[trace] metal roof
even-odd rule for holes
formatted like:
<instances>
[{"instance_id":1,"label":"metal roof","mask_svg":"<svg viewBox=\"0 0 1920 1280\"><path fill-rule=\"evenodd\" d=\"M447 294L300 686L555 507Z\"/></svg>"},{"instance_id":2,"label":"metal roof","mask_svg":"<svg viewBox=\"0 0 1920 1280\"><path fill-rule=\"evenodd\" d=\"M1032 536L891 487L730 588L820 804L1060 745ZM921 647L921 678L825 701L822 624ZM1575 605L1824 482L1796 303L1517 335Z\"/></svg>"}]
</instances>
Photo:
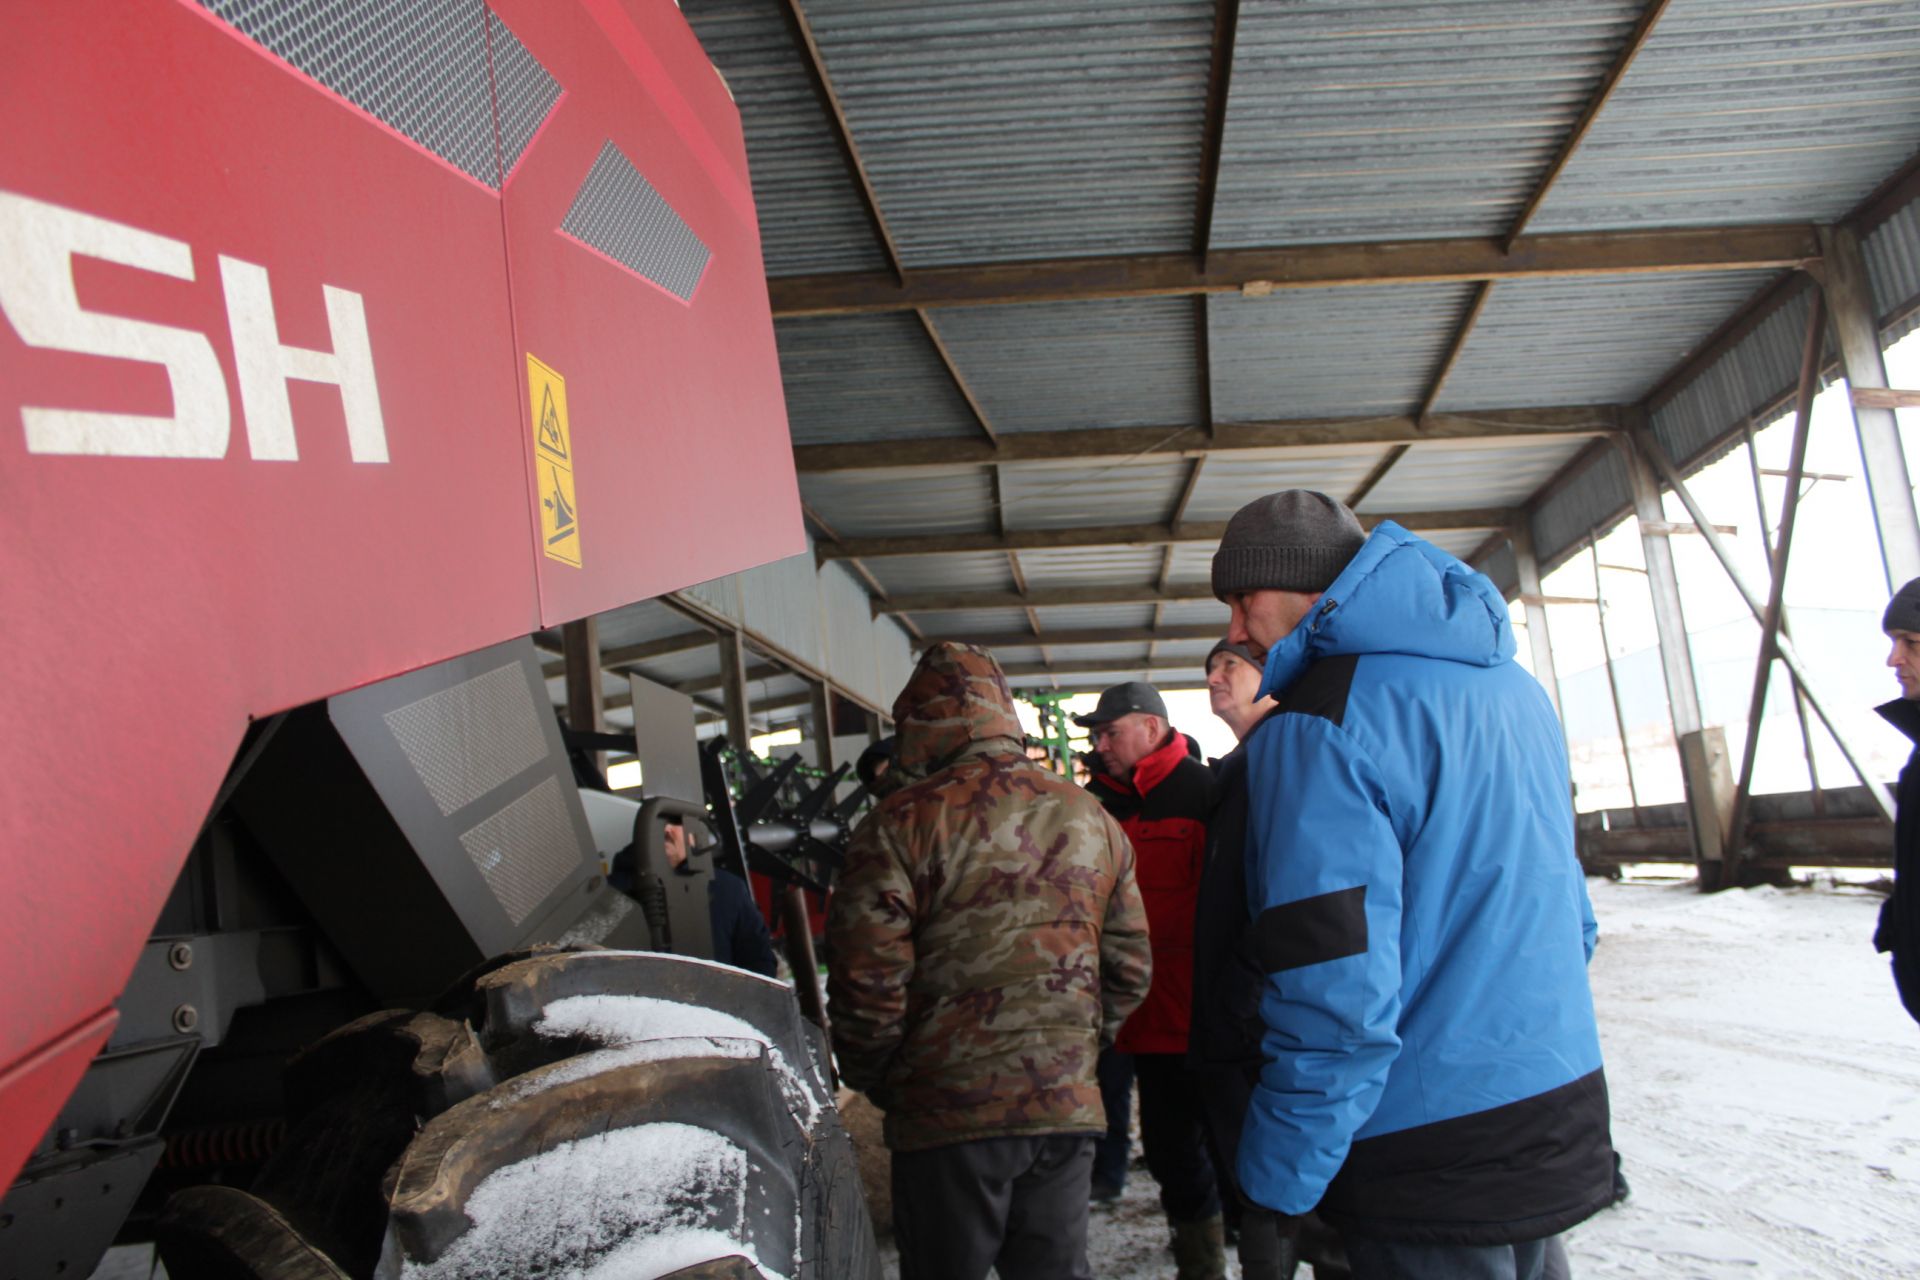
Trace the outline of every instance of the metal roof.
<instances>
[{"instance_id":1,"label":"metal roof","mask_svg":"<svg viewBox=\"0 0 1920 1280\"><path fill-rule=\"evenodd\" d=\"M1148 627L1224 626L1225 608L1202 598L1219 521L1262 492L1303 485L1352 501L1363 514L1420 516L1423 536L1513 582L1503 525L1523 521L1549 564L1625 511L1627 479L1617 450L1593 445L1643 416L1683 468L1704 463L1793 386L1809 296L1799 269L1823 252L1813 227L1841 222L1860 235L1876 307L1895 332L1920 321L1920 0L1669 0L1307 0L1292 4L980 0L682 0L687 16L739 100L760 217L802 496L828 555L915 605L905 620L928 635L1041 636L1008 649L1053 670L1015 683L1097 687L1127 677L1069 665L1184 662L1194 641L1135 640ZM800 24L819 53L816 83Z\"/></svg>"}]
</instances>

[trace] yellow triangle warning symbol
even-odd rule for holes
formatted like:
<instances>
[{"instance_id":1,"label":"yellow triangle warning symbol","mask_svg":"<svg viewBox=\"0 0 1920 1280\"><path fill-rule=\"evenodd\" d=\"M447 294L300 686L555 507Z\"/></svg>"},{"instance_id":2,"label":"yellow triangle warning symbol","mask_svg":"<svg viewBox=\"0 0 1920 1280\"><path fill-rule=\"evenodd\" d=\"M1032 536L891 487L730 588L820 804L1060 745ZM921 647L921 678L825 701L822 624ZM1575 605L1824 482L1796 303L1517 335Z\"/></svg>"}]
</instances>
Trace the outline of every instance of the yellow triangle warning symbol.
<instances>
[{"instance_id":1,"label":"yellow triangle warning symbol","mask_svg":"<svg viewBox=\"0 0 1920 1280\"><path fill-rule=\"evenodd\" d=\"M538 440L542 448L562 459L567 459L565 432L562 421L553 393L553 386L549 384L543 388L543 392L538 429Z\"/></svg>"}]
</instances>

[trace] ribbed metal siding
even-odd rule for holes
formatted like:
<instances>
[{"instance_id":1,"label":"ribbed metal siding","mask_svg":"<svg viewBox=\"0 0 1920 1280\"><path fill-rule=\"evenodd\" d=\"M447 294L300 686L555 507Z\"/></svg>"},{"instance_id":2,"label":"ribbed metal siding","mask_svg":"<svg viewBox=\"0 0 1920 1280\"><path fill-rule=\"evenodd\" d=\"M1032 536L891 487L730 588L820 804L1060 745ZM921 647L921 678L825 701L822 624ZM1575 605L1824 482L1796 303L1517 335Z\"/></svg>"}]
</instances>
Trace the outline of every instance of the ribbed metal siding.
<instances>
[{"instance_id":1,"label":"ribbed metal siding","mask_svg":"<svg viewBox=\"0 0 1920 1280\"><path fill-rule=\"evenodd\" d=\"M1626 403L1638 400L1744 302L1776 275L1763 271L1510 282L1496 286L1440 399L1440 408L1454 409Z\"/></svg>"},{"instance_id":2,"label":"ribbed metal siding","mask_svg":"<svg viewBox=\"0 0 1920 1280\"><path fill-rule=\"evenodd\" d=\"M878 622L871 617L866 589L845 566L830 563L820 571L818 583L820 622L827 644L826 672L836 684L884 706L889 704L896 689L883 686L876 655L883 631L898 631L890 621Z\"/></svg>"},{"instance_id":3,"label":"ribbed metal siding","mask_svg":"<svg viewBox=\"0 0 1920 1280\"><path fill-rule=\"evenodd\" d=\"M1310 488L1331 494L1344 500L1385 456L1386 446L1355 450L1341 450L1312 448L1276 455L1233 454L1208 458L1185 514L1188 520L1225 520L1253 499L1288 488Z\"/></svg>"},{"instance_id":4,"label":"ribbed metal siding","mask_svg":"<svg viewBox=\"0 0 1920 1280\"><path fill-rule=\"evenodd\" d=\"M1213 231L1214 247L1495 234L1514 219L1621 47L1643 5L1637 0L1457 0L1453 3L1304 3L1242 7Z\"/></svg>"},{"instance_id":5,"label":"ribbed metal siding","mask_svg":"<svg viewBox=\"0 0 1920 1280\"><path fill-rule=\"evenodd\" d=\"M741 114L754 196L760 219L763 257L768 276L881 269L888 265L835 140L831 124L806 75L803 59L776 4L766 0L683 0L684 14L731 90Z\"/></svg>"},{"instance_id":6,"label":"ribbed metal siding","mask_svg":"<svg viewBox=\"0 0 1920 1280\"><path fill-rule=\"evenodd\" d=\"M1882 336L1886 344L1891 345L1920 325L1920 201L1908 205L1870 234L1862 245L1874 296L1877 317L1882 319L1901 311L1913 312Z\"/></svg>"},{"instance_id":7,"label":"ribbed metal siding","mask_svg":"<svg viewBox=\"0 0 1920 1280\"><path fill-rule=\"evenodd\" d=\"M1751 333L1653 413L1651 426L1670 456L1684 467L1748 415L1796 386L1812 291L1804 290L1760 323Z\"/></svg>"},{"instance_id":8,"label":"ribbed metal siding","mask_svg":"<svg viewBox=\"0 0 1920 1280\"><path fill-rule=\"evenodd\" d=\"M1920 9L1909 2L1756 3L1752 0L1683 0L1670 7L1529 228L1536 232L1801 220L1833 222L1920 148Z\"/></svg>"},{"instance_id":9,"label":"ribbed metal siding","mask_svg":"<svg viewBox=\"0 0 1920 1280\"><path fill-rule=\"evenodd\" d=\"M1556 559L1569 547L1585 539L1590 529L1611 520L1630 499L1630 489L1624 462L1617 449L1607 449L1593 462L1575 482L1562 489L1546 502L1533 517L1532 529L1537 555L1543 564Z\"/></svg>"},{"instance_id":10,"label":"ribbed metal siding","mask_svg":"<svg viewBox=\"0 0 1920 1280\"><path fill-rule=\"evenodd\" d=\"M1540 444L1477 448L1416 445L1407 452L1365 498L1358 509L1368 514L1436 510L1456 510L1486 506L1514 506L1526 501L1588 442L1583 439Z\"/></svg>"},{"instance_id":11,"label":"ribbed metal siding","mask_svg":"<svg viewBox=\"0 0 1920 1280\"><path fill-rule=\"evenodd\" d=\"M1051 303L989 308L960 308L931 313L936 327L996 433L1105 427L1194 424L1200 420L1201 403L1196 345L1197 314L1191 298Z\"/></svg>"},{"instance_id":12,"label":"ribbed metal siding","mask_svg":"<svg viewBox=\"0 0 1920 1280\"><path fill-rule=\"evenodd\" d=\"M728 620L737 623L742 621L743 615L739 588L738 575L730 575L683 589L683 593Z\"/></svg>"},{"instance_id":13,"label":"ribbed metal siding","mask_svg":"<svg viewBox=\"0 0 1920 1280\"><path fill-rule=\"evenodd\" d=\"M838 0L807 9L891 231L908 267L1106 252L1185 249L1192 244L1214 5L1203 0L1148 4L1093 0L975 0L938 4L906 4L896 0Z\"/></svg>"},{"instance_id":14,"label":"ribbed metal siding","mask_svg":"<svg viewBox=\"0 0 1920 1280\"><path fill-rule=\"evenodd\" d=\"M1145 584L1156 580L1163 557L1162 548L1082 548L1021 552L1019 558L1022 571L1031 588Z\"/></svg>"},{"instance_id":15,"label":"ribbed metal siding","mask_svg":"<svg viewBox=\"0 0 1920 1280\"><path fill-rule=\"evenodd\" d=\"M991 481L984 467L899 471L864 471L800 474L799 485L802 499L842 537L987 532L995 527Z\"/></svg>"},{"instance_id":16,"label":"ribbed metal siding","mask_svg":"<svg viewBox=\"0 0 1920 1280\"><path fill-rule=\"evenodd\" d=\"M951 436L979 436L978 424L923 329L910 313L776 320L775 329L792 440L798 444Z\"/></svg>"},{"instance_id":17,"label":"ribbed metal siding","mask_svg":"<svg viewBox=\"0 0 1920 1280\"><path fill-rule=\"evenodd\" d=\"M1064 606L1040 608L1035 611L1041 622L1043 630L1081 629L1090 627L1113 628L1145 627L1152 623L1152 605L1111 605L1107 606Z\"/></svg>"},{"instance_id":18,"label":"ribbed metal siding","mask_svg":"<svg viewBox=\"0 0 1920 1280\"><path fill-rule=\"evenodd\" d=\"M645 601L598 615L598 632L601 649L605 651L682 634L701 632L682 615L654 601Z\"/></svg>"},{"instance_id":19,"label":"ribbed metal siding","mask_svg":"<svg viewBox=\"0 0 1920 1280\"><path fill-rule=\"evenodd\" d=\"M1184 485L1191 464L1178 459L1131 462L1098 461L1002 467L1001 490L1005 520L1010 529L1044 529L1091 525L1151 523L1165 519Z\"/></svg>"},{"instance_id":20,"label":"ribbed metal siding","mask_svg":"<svg viewBox=\"0 0 1920 1280\"><path fill-rule=\"evenodd\" d=\"M1517 590L1518 577L1517 562L1512 551L1511 544L1503 542L1487 556L1485 563L1479 566L1504 596Z\"/></svg>"},{"instance_id":21,"label":"ribbed metal siding","mask_svg":"<svg viewBox=\"0 0 1920 1280\"><path fill-rule=\"evenodd\" d=\"M745 606L745 627L817 670L826 665L821 622L822 602L819 579L811 552L747 569L738 575Z\"/></svg>"},{"instance_id":22,"label":"ribbed metal siding","mask_svg":"<svg viewBox=\"0 0 1920 1280\"><path fill-rule=\"evenodd\" d=\"M911 640L906 631L889 617L874 622L874 638L877 687L876 702L880 708L889 709L913 672L916 660Z\"/></svg>"},{"instance_id":23,"label":"ribbed metal siding","mask_svg":"<svg viewBox=\"0 0 1920 1280\"><path fill-rule=\"evenodd\" d=\"M1011 591L1015 585L1007 555L995 552L876 558L863 563L890 593L917 592L951 589L957 591Z\"/></svg>"},{"instance_id":24,"label":"ribbed metal siding","mask_svg":"<svg viewBox=\"0 0 1920 1280\"><path fill-rule=\"evenodd\" d=\"M1426 285L1328 290L1282 290L1262 299L1216 294L1208 297L1214 418L1225 422L1409 412L1418 406L1430 378L1448 348L1472 289L1467 285Z\"/></svg>"}]
</instances>

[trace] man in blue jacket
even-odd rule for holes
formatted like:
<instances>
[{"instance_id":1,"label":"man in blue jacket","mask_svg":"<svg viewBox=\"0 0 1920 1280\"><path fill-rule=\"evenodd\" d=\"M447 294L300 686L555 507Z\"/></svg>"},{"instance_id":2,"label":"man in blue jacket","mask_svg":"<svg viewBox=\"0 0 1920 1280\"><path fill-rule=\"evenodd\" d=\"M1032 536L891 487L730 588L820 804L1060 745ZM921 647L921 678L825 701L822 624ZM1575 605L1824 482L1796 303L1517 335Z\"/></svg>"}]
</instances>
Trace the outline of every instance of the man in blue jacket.
<instances>
[{"instance_id":1,"label":"man in blue jacket","mask_svg":"<svg viewBox=\"0 0 1920 1280\"><path fill-rule=\"evenodd\" d=\"M1262 1060L1237 1159L1243 1193L1288 1224L1315 1208L1344 1232L1355 1278L1538 1278L1554 1236L1611 1203L1613 1172L1607 1094L1585 965L1594 939L1592 916L1575 856L1565 751L1546 692L1516 663L1505 603L1485 576L1389 521L1367 535L1347 507L1321 494L1296 489L1259 498L1232 517L1211 567L1214 593L1233 610L1229 637L1265 664L1261 692L1279 703L1248 735L1247 870L1253 953L1261 971Z\"/></svg>"}]
</instances>

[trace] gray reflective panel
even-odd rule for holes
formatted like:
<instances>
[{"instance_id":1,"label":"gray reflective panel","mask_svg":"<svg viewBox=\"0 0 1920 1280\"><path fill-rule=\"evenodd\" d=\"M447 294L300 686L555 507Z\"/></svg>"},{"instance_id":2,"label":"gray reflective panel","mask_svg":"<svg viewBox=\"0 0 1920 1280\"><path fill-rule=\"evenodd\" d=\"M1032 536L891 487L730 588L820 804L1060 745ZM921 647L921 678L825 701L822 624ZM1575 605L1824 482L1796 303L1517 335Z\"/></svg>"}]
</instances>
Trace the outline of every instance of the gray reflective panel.
<instances>
[{"instance_id":1,"label":"gray reflective panel","mask_svg":"<svg viewBox=\"0 0 1920 1280\"><path fill-rule=\"evenodd\" d=\"M692 298L710 259L709 249L619 149L610 140L604 144L562 222L561 229L685 301Z\"/></svg>"}]
</instances>

